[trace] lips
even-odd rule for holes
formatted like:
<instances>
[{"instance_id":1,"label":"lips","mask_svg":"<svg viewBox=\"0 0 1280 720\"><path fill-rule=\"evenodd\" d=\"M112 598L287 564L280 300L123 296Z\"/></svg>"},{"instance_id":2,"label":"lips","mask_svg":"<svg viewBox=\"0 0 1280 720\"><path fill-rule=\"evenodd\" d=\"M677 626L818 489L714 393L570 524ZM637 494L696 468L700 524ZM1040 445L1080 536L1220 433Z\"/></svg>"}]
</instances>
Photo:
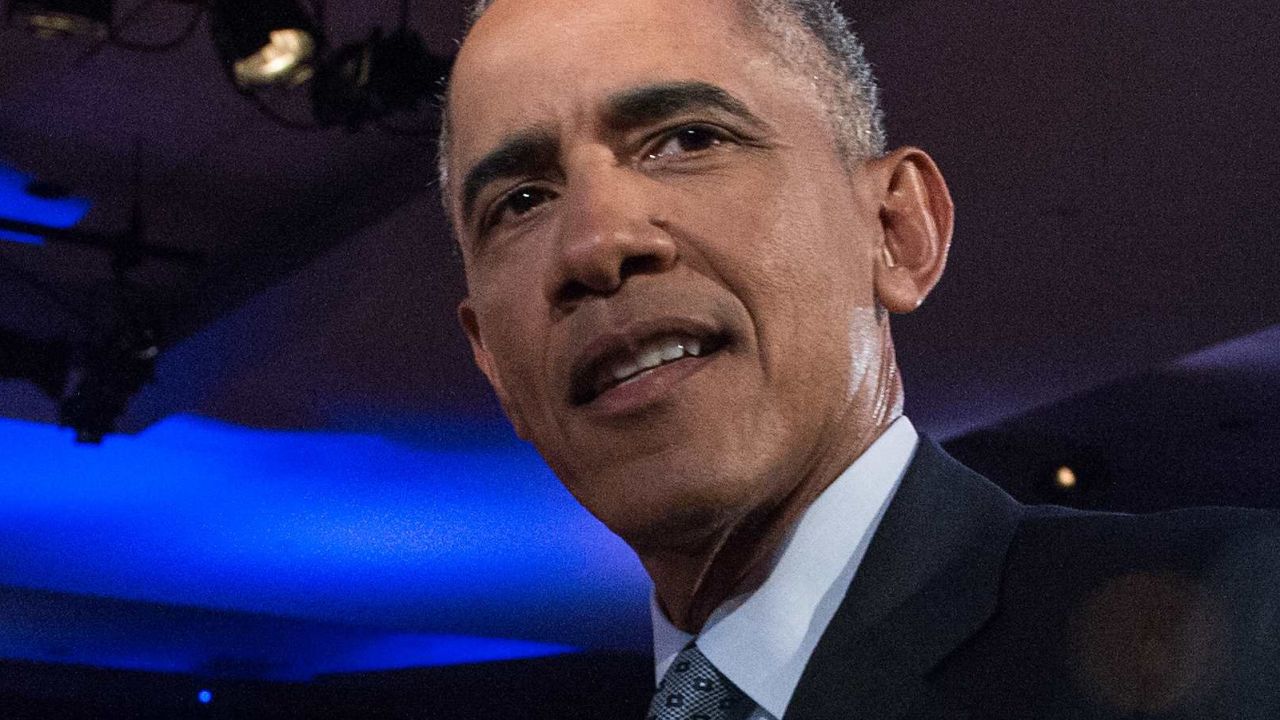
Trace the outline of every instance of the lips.
<instances>
[{"instance_id":1,"label":"lips","mask_svg":"<svg viewBox=\"0 0 1280 720\"><path fill-rule=\"evenodd\" d=\"M709 324L689 319L666 319L636 324L620 332L607 333L590 343L573 364L570 387L570 404L577 406L589 404L604 393L661 367L708 356L723 348L727 341L727 334Z\"/></svg>"}]
</instances>

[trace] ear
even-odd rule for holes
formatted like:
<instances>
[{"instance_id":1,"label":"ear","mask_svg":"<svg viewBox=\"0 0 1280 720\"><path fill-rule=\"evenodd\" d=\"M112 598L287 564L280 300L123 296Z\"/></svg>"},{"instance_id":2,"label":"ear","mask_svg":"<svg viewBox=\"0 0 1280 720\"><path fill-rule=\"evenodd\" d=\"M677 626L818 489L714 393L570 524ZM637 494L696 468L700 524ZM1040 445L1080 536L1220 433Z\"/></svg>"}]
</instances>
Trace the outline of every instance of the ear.
<instances>
[{"instance_id":1,"label":"ear","mask_svg":"<svg viewBox=\"0 0 1280 720\"><path fill-rule=\"evenodd\" d=\"M468 297L463 299L458 308L459 321L468 338L476 365L485 376L496 394L503 409L519 437L528 440L525 424L504 388L493 357L485 345L480 330L478 317Z\"/></svg>"},{"instance_id":2,"label":"ear","mask_svg":"<svg viewBox=\"0 0 1280 720\"><path fill-rule=\"evenodd\" d=\"M906 147L874 161L884 178L879 217L882 230L882 244L875 260L875 290L880 303L891 312L904 313L913 311L922 303L942 275L950 245L954 219L954 207L944 180L934 161L921 149Z\"/></svg>"}]
</instances>

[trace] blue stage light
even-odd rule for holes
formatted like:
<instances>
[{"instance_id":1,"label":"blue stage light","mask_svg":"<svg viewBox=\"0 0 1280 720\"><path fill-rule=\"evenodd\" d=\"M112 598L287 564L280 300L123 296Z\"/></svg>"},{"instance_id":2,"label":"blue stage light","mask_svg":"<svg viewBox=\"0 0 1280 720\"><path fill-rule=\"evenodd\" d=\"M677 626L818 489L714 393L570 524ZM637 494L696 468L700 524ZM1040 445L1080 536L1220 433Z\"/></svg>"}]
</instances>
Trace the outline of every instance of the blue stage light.
<instances>
[{"instance_id":1,"label":"blue stage light","mask_svg":"<svg viewBox=\"0 0 1280 720\"><path fill-rule=\"evenodd\" d=\"M69 228L79 222L89 211L90 201L75 197L42 197L27 192L33 178L0 164L0 218L39 224L57 228ZM35 236L0 230L0 239L32 244L42 244L42 239Z\"/></svg>"},{"instance_id":2,"label":"blue stage light","mask_svg":"<svg viewBox=\"0 0 1280 720\"><path fill-rule=\"evenodd\" d=\"M649 582L631 551L573 500L532 448L489 428L439 422L438 440L419 444L354 433L257 431L192 417L174 416L135 436L109 436L101 446L76 446L67 431L39 424L0 418L0 547L5 549L0 585L137 601L245 612L396 630L313 640L306 630L295 631L308 648L283 650L248 633L192 646L152 639L102 642L77 652L76 661L113 667L178 668L192 673L219 656L238 658L273 678L304 679L319 673L429 666L556 654L583 648L643 648L646 644Z\"/></svg>"},{"instance_id":3,"label":"blue stage light","mask_svg":"<svg viewBox=\"0 0 1280 720\"><path fill-rule=\"evenodd\" d=\"M201 704L207 704L211 703L213 699L213 695L211 691L206 689L199 692L197 698Z\"/></svg>"}]
</instances>

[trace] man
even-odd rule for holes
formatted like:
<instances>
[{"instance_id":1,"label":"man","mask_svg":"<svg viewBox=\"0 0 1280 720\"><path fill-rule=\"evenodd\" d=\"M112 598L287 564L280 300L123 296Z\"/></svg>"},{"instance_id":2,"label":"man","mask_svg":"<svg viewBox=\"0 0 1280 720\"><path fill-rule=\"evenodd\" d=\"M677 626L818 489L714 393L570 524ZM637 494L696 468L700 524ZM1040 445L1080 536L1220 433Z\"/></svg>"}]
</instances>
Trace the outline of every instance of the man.
<instances>
[{"instance_id":1,"label":"man","mask_svg":"<svg viewBox=\"0 0 1280 720\"><path fill-rule=\"evenodd\" d=\"M1277 603L1258 577L1275 578L1276 519L1261 513L1202 512L1140 518L1024 508L919 437L904 416L888 316L917 308L942 274L952 231L952 203L936 164L920 149L885 150L874 86L857 42L831 4L801 0L497 0L480 6L450 78L441 160L442 188L464 261L469 292L458 312L476 358L520 436L532 442L578 500L634 548L654 582L655 655L660 685L649 714L657 718L1116 717L1275 717Z\"/></svg>"}]
</instances>

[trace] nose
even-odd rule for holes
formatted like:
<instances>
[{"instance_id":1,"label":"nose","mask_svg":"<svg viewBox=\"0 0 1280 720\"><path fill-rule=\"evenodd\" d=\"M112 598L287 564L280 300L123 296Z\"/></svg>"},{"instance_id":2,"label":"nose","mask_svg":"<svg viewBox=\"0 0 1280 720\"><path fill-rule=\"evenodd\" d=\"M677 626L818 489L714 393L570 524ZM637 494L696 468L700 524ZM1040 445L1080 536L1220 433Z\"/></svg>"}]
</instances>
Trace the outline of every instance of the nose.
<instances>
[{"instance_id":1,"label":"nose","mask_svg":"<svg viewBox=\"0 0 1280 720\"><path fill-rule=\"evenodd\" d=\"M574 174L565 190L564 207L554 266L546 290L552 304L566 311L590 296L607 296L617 292L631 276L665 272L675 265L677 249L661 218L660 198L644 176L632 169L604 162Z\"/></svg>"}]
</instances>

